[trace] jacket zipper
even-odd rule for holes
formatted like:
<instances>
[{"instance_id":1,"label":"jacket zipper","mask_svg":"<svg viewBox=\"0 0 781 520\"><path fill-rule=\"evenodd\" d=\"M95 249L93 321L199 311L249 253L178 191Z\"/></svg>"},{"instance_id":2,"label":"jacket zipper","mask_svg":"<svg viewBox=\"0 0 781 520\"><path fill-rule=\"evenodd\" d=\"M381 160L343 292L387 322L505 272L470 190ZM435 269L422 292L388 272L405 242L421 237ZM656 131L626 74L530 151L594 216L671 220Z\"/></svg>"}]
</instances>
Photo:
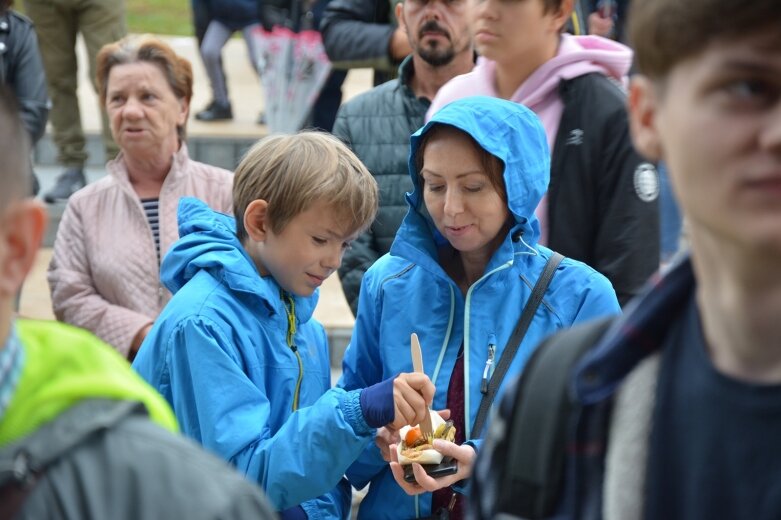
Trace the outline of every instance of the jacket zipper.
<instances>
[{"instance_id":1,"label":"jacket zipper","mask_svg":"<svg viewBox=\"0 0 781 520\"><path fill-rule=\"evenodd\" d=\"M294 338L296 330L295 304L293 299L288 293L284 292L282 294L286 312L288 324L287 329L287 344L291 351L295 354L298 364L299 372L293 396L292 411L294 412L298 409L300 389L303 376L303 366L301 357L297 347L294 342Z\"/></svg>"},{"instance_id":2,"label":"jacket zipper","mask_svg":"<svg viewBox=\"0 0 781 520\"><path fill-rule=\"evenodd\" d=\"M488 355L484 369L482 377L481 388L481 393L485 394L487 393L490 379L492 365L493 367L496 346L495 345L495 336L491 333L489 340L488 351Z\"/></svg>"}]
</instances>

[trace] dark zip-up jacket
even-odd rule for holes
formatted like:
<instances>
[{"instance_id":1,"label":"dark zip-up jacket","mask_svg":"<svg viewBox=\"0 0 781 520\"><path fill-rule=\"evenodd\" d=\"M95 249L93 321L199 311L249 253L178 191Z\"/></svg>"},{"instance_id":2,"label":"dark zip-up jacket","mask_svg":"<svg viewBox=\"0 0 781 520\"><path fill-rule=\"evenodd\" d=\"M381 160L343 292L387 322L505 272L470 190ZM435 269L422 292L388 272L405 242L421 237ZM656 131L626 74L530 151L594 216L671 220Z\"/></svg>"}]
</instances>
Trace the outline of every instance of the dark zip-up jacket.
<instances>
[{"instance_id":1,"label":"dark zip-up jacket","mask_svg":"<svg viewBox=\"0 0 781 520\"><path fill-rule=\"evenodd\" d=\"M593 267L610 279L622 305L638 293L659 265L659 239L658 176L654 167L638 154L631 143L625 95L617 85L602 74L593 73L560 82L559 93L565 105L552 154L551 177L548 193L548 247L568 257L577 259Z\"/></svg>"},{"instance_id":2,"label":"dark zip-up jacket","mask_svg":"<svg viewBox=\"0 0 781 520\"><path fill-rule=\"evenodd\" d=\"M409 56L399 68L399 77L369 91L344 104L339 110L333 130L334 135L346 142L366 166L377 181L380 194L380 205L377 217L369 230L353 242L351 249L346 251L339 272L342 288L354 314L357 312L358 296L363 275L374 262L389 251L399 227L409 207L404 195L412 189L408 166L410 135L423 125L425 114L430 105L430 100L416 96L408 84L415 72L412 60Z\"/></svg>"},{"instance_id":3,"label":"dark zip-up jacket","mask_svg":"<svg viewBox=\"0 0 781 520\"><path fill-rule=\"evenodd\" d=\"M240 30L249 25L260 22L261 17L260 12L261 7L259 0L205 0L203 3L207 5L210 19L218 21L226 26L231 30L236 31Z\"/></svg>"},{"instance_id":4,"label":"dark zip-up jacket","mask_svg":"<svg viewBox=\"0 0 781 520\"><path fill-rule=\"evenodd\" d=\"M399 62L394 62L389 55L389 45L393 34L397 27L395 16L395 5L401 0L332 0L325 10L320 28L326 52L336 68L347 68L370 67L374 69L374 85L376 86L394 78Z\"/></svg>"},{"instance_id":5,"label":"dark zip-up jacket","mask_svg":"<svg viewBox=\"0 0 781 520\"><path fill-rule=\"evenodd\" d=\"M49 106L46 85L46 78L33 25L30 19L12 10L0 12L0 85L7 85L14 92L20 107L20 116L33 144L43 136L48 118Z\"/></svg>"}]
</instances>

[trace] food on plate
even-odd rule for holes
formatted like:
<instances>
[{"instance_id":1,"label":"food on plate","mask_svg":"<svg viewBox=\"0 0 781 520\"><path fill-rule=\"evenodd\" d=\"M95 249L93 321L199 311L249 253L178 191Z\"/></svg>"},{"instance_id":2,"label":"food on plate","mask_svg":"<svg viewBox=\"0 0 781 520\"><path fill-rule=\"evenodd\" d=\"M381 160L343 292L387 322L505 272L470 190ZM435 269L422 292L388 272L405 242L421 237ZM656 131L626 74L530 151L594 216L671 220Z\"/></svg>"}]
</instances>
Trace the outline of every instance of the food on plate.
<instances>
[{"instance_id":1,"label":"food on plate","mask_svg":"<svg viewBox=\"0 0 781 520\"><path fill-rule=\"evenodd\" d=\"M402 440L397 446L398 462L403 465L407 465L415 462L422 464L439 464L443 460L443 455L432 447L433 439L444 439L452 442L455 437L455 427L451 421L445 421L436 412L431 412L431 421L434 432L432 438L427 438L421 431L419 426L405 426L399 432Z\"/></svg>"}]
</instances>

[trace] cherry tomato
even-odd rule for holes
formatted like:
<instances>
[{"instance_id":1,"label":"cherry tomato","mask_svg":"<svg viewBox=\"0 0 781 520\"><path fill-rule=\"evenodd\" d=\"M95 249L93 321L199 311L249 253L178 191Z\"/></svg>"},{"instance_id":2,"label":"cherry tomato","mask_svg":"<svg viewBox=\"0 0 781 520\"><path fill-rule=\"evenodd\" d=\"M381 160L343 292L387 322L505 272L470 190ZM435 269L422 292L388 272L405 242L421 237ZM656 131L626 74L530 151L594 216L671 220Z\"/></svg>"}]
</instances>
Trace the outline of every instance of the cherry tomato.
<instances>
[{"instance_id":1,"label":"cherry tomato","mask_svg":"<svg viewBox=\"0 0 781 520\"><path fill-rule=\"evenodd\" d=\"M415 445L418 441L422 439L423 437L422 433L419 427L415 427L409 429L405 436L405 443L407 447L411 447Z\"/></svg>"}]
</instances>

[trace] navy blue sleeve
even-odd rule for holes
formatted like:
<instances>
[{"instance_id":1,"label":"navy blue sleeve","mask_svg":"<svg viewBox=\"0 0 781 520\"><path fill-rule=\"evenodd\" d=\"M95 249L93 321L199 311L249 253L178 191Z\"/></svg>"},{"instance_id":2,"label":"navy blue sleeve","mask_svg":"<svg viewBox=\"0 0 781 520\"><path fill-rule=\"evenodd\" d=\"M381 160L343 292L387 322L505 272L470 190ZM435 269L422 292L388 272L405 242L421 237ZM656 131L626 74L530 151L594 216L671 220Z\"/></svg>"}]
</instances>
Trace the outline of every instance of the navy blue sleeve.
<instances>
[{"instance_id":1,"label":"navy blue sleeve","mask_svg":"<svg viewBox=\"0 0 781 520\"><path fill-rule=\"evenodd\" d=\"M360 397L360 404L366 423L373 428L379 428L393 421L395 413L393 395L393 380L396 378L389 378L362 390Z\"/></svg>"},{"instance_id":2,"label":"navy blue sleeve","mask_svg":"<svg viewBox=\"0 0 781 520\"><path fill-rule=\"evenodd\" d=\"M308 517L303 508L299 505L281 512L279 514L280 520L307 520Z\"/></svg>"}]
</instances>

